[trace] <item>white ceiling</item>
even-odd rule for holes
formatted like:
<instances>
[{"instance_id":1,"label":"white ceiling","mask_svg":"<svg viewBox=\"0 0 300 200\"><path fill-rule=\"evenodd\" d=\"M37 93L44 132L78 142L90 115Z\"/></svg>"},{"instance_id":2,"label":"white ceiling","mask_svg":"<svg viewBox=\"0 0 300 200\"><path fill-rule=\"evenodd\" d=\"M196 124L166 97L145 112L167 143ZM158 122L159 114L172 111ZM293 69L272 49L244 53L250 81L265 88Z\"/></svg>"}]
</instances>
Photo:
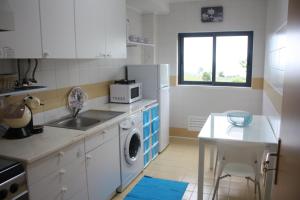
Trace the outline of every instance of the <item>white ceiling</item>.
<instances>
[{"instance_id":1,"label":"white ceiling","mask_svg":"<svg viewBox=\"0 0 300 200\"><path fill-rule=\"evenodd\" d=\"M144 14L146 13L165 14L169 12L169 0L126 0L127 6L127 7L132 8Z\"/></svg>"},{"instance_id":2,"label":"white ceiling","mask_svg":"<svg viewBox=\"0 0 300 200\"><path fill-rule=\"evenodd\" d=\"M165 0L163 1L167 1L171 3L180 2L187 2L200 1L208 1L206 0Z\"/></svg>"},{"instance_id":3,"label":"white ceiling","mask_svg":"<svg viewBox=\"0 0 300 200\"><path fill-rule=\"evenodd\" d=\"M126 0L127 6L128 7L133 9L139 12L144 14L146 13L165 14L169 13L169 5L170 3L183 2L203 1L208 1L206 0Z\"/></svg>"}]
</instances>

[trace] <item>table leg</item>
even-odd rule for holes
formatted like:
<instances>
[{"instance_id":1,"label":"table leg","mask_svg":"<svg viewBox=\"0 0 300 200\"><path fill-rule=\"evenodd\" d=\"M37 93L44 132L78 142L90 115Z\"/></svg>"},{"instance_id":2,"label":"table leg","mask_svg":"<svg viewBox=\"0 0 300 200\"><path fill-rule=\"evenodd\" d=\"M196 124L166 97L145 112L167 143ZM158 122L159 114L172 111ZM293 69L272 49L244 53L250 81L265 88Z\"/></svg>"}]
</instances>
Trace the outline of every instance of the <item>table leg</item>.
<instances>
[{"instance_id":1,"label":"table leg","mask_svg":"<svg viewBox=\"0 0 300 200\"><path fill-rule=\"evenodd\" d=\"M274 178L275 174L274 171L269 171L267 174L266 181L265 192L264 196L264 200L270 200L271 198L271 193L274 182ZM275 146L271 146L273 147L267 147L268 151L271 152L275 152L277 151L277 147ZM271 168L275 168L275 158L271 158L270 167Z\"/></svg>"},{"instance_id":2,"label":"table leg","mask_svg":"<svg viewBox=\"0 0 300 200\"><path fill-rule=\"evenodd\" d=\"M215 147L212 145L210 148L210 166L209 164L211 171L214 167L215 157Z\"/></svg>"},{"instance_id":3,"label":"table leg","mask_svg":"<svg viewBox=\"0 0 300 200\"><path fill-rule=\"evenodd\" d=\"M204 168L205 152L205 143L203 143L200 139L199 141L199 155L198 172L198 200L203 200L203 194L204 174Z\"/></svg>"}]
</instances>

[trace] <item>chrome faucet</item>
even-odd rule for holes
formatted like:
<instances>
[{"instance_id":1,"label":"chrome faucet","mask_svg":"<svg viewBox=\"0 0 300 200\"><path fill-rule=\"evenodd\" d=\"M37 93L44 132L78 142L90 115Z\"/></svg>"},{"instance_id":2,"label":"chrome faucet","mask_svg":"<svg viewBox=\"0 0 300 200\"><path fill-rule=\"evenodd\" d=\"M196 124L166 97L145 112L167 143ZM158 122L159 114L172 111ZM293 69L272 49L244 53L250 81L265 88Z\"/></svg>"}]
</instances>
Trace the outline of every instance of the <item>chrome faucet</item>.
<instances>
[{"instance_id":1,"label":"chrome faucet","mask_svg":"<svg viewBox=\"0 0 300 200\"><path fill-rule=\"evenodd\" d=\"M73 117L75 119L77 119L79 113L81 109L82 108L77 108L76 112L74 108Z\"/></svg>"}]
</instances>

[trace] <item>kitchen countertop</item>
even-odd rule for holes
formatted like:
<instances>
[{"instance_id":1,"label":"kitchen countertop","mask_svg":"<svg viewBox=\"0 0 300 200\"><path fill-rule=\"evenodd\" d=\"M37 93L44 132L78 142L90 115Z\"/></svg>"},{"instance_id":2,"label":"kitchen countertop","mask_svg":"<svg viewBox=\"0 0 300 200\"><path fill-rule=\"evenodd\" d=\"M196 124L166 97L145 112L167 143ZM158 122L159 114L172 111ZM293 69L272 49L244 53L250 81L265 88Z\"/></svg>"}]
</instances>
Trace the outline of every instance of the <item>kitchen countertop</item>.
<instances>
[{"instance_id":1,"label":"kitchen countertop","mask_svg":"<svg viewBox=\"0 0 300 200\"><path fill-rule=\"evenodd\" d=\"M23 162L29 164L40 159L60 150L64 148L96 133L103 129L112 125L118 122L136 112L141 110L145 107L149 106L152 104L156 103L156 100L141 100L131 104L119 104L109 103L99 107L92 108L98 110L103 110L124 112L125 113L116 117L86 131L74 130L70 129L60 128L45 126L43 134L38 134L27 138L16 140L9 140L1 138L0 141L0 156L7 158L18 160Z\"/></svg>"}]
</instances>

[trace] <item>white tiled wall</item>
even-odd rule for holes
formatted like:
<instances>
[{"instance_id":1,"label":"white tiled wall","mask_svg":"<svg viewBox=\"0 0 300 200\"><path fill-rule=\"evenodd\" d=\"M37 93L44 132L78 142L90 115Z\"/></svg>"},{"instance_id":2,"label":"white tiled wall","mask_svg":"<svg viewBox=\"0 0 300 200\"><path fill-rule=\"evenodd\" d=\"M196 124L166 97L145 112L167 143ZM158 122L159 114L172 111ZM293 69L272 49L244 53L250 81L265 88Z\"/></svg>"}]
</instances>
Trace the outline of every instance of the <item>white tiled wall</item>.
<instances>
[{"instance_id":1,"label":"white tiled wall","mask_svg":"<svg viewBox=\"0 0 300 200\"><path fill-rule=\"evenodd\" d=\"M40 66L36 74L36 78L41 85L46 85L50 89L54 89L67 87L86 84L101 82L111 80L119 79L124 77L124 70L125 60L111 60L107 61L99 60L40 60Z\"/></svg>"},{"instance_id":2,"label":"white tiled wall","mask_svg":"<svg viewBox=\"0 0 300 200\"><path fill-rule=\"evenodd\" d=\"M269 45L266 51L265 75L265 80L277 91L281 94L282 94L283 90L284 72L287 64L287 46L286 48L287 42L285 26L283 26L277 31L269 35L268 40Z\"/></svg>"},{"instance_id":3,"label":"white tiled wall","mask_svg":"<svg viewBox=\"0 0 300 200\"><path fill-rule=\"evenodd\" d=\"M266 32L266 44L265 63L265 67L264 78L279 95L282 95L283 92L284 74L285 69L288 63L287 56L287 48L286 28L288 8L288 0L267 0L267 9ZM263 99L263 114L268 116L269 120L277 137L279 137L280 131L281 117L280 110L277 110L272 101L265 91L264 90Z\"/></svg>"},{"instance_id":4,"label":"white tiled wall","mask_svg":"<svg viewBox=\"0 0 300 200\"><path fill-rule=\"evenodd\" d=\"M44 112L36 114L35 114L33 118L34 124L43 124L57 119L60 117L65 116L70 114L70 112L66 107L63 107L59 108ZM89 100L86 102L82 111L88 110L91 109L96 109L102 105L108 102L108 98L106 95L105 97L101 97L90 100Z\"/></svg>"},{"instance_id":5,"label":"white tiled wall","mask_svg":"<svg viewBox=\"0 0 300 200\"><path fill-rule=\"evenodd\" d=\"M44 85L48 87L48 89L55 89L93 83L102 82L110 80L115 80L119 79L124 78L124 67L126 63L126 60L117 59L111 60L82 60L78 59L68 60L62 60L49 59L45 60L39 60L39 65L38 69L36 73L36 78L39 85ZM69 110L65 107L55 109L34 115L34 124L38 124L45 123L63 116L69 114ZM12 60L2 60L0 63L1 67L0 69L0 73L16 72L16 61ZM108 102L108 97L100 97L87 101L85 105L84 109L94 108L100 105ZM21 60L21 67L26 66L28 60Z\"/></svg>"},{"instance_id":6,"label":"white tiled wall","mask_svg":"<svg viewBox=\"0 0 300 200\"><path fill-rule=\"evenodd\" d=\"M125 60L41 60L41 66L36 76L42 85L47 85L50 89L61 88L80 85L101 82L111 80L115 80L119 79L124 78L124 70ZM56 109L52 110L41 113L34 117L34 123L45 123L70 113L66 107ZM108 102L108 97L102 97L87 101L84 108L86 110L91 108L95 108L100 105Z\"/></svg>"}]
</instances>

